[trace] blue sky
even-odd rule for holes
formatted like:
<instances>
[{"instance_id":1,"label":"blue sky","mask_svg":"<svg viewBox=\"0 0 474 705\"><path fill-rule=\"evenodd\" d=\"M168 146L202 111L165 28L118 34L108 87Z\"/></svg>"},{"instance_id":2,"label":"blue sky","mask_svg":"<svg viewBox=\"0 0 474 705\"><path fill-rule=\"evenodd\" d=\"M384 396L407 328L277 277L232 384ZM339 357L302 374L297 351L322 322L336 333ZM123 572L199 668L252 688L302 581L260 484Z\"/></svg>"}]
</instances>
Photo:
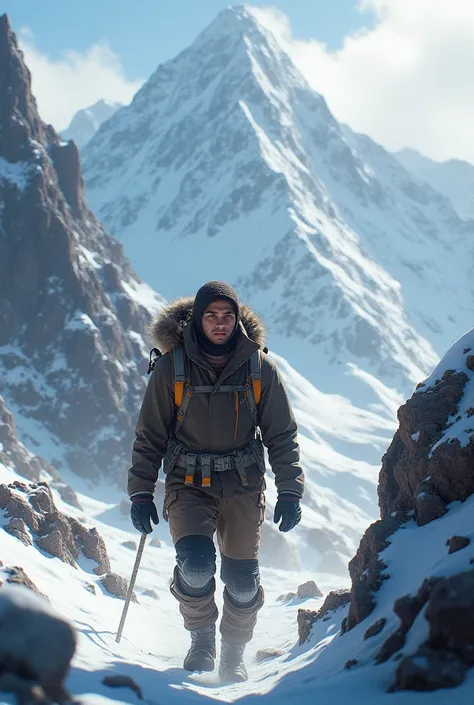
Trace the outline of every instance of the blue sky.
<instances>
[{"instance_id":1,"label":"blue sky","mask_svg":"<svg viewBox=\"0 0 474 705\"><path fill-rule=\"evenodd\" d=\"M252 4L265 9L258 17L274 35L313 89L323 95L336 119L369 136L391 151L411 147L435 159L459 158L474 162L472 67L474 63L474 0L275 0L265 4L257 1ZM211 23L220 11L230 4L226 0L63 0L0 0L0 14L6 12L17 35L32 77L32 86L42 119L60 131L67 127L75 112L102 99L127 103L161 63L172 58L191 43L200 31Z\"/></svg>"},{"instance_id":2,"label":"blue sky","mask_svg":"<svg viewBox=\"0 0 474 705\"><path fill-rule=\"evenodd\" d=\"M197 34L215 18L219 11L232 3L221 0L126 0L83 0L76 2L69 0L0 0L0 14L7 13L14 30L18 32L23 27L28 27L33 33L36 47L52 59L59 58L65 50L83 51L104 38L122 61L125 76L130 80L148 78L160 63L172 57L191 43ZM331 49L338 48L347 34L370 22L371 13L358 11L356 0L277 0L270 3L252 3L258 5L276 7L285 13L290 20L294 35L302 39L317 39L324 42Z\"/></svg>"}]
</instances>

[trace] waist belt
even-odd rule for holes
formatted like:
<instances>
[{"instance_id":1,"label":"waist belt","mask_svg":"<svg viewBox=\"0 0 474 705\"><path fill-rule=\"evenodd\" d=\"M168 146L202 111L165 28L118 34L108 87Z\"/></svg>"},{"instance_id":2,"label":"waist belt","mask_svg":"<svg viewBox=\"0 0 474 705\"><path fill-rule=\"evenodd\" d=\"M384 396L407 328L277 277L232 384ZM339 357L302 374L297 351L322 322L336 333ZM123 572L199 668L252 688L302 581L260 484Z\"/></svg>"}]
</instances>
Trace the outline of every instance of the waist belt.
<instances>
[{"instance_id":1,"label":"waist belt","mask_svg":"<svg viewBox=\"0 0 474 705\"><path fill-rule=\"evenodd\" d=\"M211 472L223 472L231 470L236 470L239 474L241 481L244 486L248 486L247 476L245 470L245 468L256 464L256 459L254 454L250 451L237 451L228 455L220 455L185 452L181 453L176 457L175 466L186 469L185 484L189 486L193 486L196 467L200 467L202 475L202 487L211 487Z\"/></svg>"},{"instance_id":2,"label":"waist belt","mask_svg":"<svg viewBox=\"0 0 474 705\"><path fill-rule=\"evenodd\" d=\"M255 438L244 447L225 454L194 452L186 447L183 443L174 438L170 439L164 461L164 470L165 474L171 473L174 467L177 466L185 469L185 485L193 486L196 467L200 468L202 475L201 486L206 487L211 487L211 472L223 472L231 470L237 471L244 486L248 486L246 468L256 464L260 471L265 474L264 448L259 431Z\"/></svg>"}]
</instances>

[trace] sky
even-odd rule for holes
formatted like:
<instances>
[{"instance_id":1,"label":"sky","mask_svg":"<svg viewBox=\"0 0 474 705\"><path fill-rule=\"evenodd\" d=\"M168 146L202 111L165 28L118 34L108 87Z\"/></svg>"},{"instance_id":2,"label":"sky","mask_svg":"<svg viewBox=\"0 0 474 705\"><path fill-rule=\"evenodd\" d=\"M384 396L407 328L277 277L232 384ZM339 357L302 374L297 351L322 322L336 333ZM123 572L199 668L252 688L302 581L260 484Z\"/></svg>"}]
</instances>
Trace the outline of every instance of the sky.
<instances>
[{"instance_id":1,"label":"sky","mask_svg":"<svg viewBox=\"0 0 474 705\"><path fill-rule=\"evenodd\" d=\"M412 147L437 160L456 158L474 161L471 116L474 112L474 93L471 88L471 68L474 63L474 3L469 0L276 0L270 4L258 3L261 19L274 33L313 88L323 94L336 118L371 137L390 150ZM58 0L0 0L0 13L6 12L19 39L33 77L33 87L43 119L60 130L66 128L76 111L101 99L127 103L158 66L188 46L228 3L224 0L133 0L84 0L80 4Z\"/></svg>"}]
</instances>

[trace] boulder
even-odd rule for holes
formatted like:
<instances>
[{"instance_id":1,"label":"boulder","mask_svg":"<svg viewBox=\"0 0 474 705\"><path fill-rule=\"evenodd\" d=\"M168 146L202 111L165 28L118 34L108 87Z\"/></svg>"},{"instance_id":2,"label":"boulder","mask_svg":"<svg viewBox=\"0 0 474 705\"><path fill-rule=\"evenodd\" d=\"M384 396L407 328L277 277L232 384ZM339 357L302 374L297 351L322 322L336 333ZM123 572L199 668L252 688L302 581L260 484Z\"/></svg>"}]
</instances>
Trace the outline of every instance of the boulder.
<instances>
[{"instance_id":1,"label":"boulder","mask_svg":"<svg viewBox=\"0 0 474 705\"><path fill-rule=\"evenodd\" d=\"M71 698L63 686L76 648L76 634L73 626L61 616L43 599L24 587L16 585L4 587L0 592L0 661L2 665L0 680L0 689L8 688L20 695L22 687L27 689L37 682L46 695L54 702L62 703Z\"/></svg>"}]
</instances>

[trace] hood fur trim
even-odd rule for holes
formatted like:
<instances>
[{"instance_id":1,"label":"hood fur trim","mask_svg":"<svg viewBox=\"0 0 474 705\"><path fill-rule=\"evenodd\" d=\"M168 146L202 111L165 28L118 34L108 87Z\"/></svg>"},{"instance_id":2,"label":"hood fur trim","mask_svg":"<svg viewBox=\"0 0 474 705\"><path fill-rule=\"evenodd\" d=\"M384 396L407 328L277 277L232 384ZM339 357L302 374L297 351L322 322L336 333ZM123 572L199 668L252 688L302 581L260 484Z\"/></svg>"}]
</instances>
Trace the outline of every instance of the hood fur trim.
<instances>
[{"instance_id":1,"label":"hood fur trim","mask_svg":"<svg viewBox=\"0 0 474 705\"><path fill-rule=\"evenodd\" d=\"M164 306L157 314L150 327L150 333L153 346L157 347L163 354L172 348L183 343L183 330L192 320L194 297L181 297ZM240 309L240 319L249 338L263 348L266 338L266 330L262 320L245 304L241 304Z\"/></svg>"}]
</instances>

